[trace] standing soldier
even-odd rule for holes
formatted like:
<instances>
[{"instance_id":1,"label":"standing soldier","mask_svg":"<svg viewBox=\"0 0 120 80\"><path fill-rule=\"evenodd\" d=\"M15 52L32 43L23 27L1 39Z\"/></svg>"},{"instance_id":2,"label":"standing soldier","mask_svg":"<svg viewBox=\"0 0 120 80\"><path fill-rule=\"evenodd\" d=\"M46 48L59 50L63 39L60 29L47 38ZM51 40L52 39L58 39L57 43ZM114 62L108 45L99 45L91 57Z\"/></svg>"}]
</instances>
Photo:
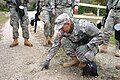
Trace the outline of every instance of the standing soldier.
<instances>
[{"instance_id":1,"label":"standing soldier","mask_svg":"<svg viewBox=\"0 0 120 80\"><path fill-rule=\"evenodd\" d=\"M78 20L72 21L70 17L69 18L68 14L64 13L60 15L56 18L55 23L55 29L59 30L58 31L58 32L55 38L54 37L54 42L51 48L49 49L46 61L45 62L42 69L48 69L49 67L49 66L51 60L55 55L59 49L61 45L62 45L62 46L65 51L66 55L70 56L71 58L71 60L70 61L63 64L63 67L69 67L74 65L79 64L79 67L83 68L88 63L86 62L92 61L94 60L94 56L98 53L98 47L101 43L102 45L103 37L104 35L102 34L100 30L96 28L97 27L93 25L95 24L88 22L90 21L84 20Z\"/></svg>"},{"instance_id":2,"label":"standing soldier","mask_svg":"<svg viewBox=\"0 0 120 80\"><path fill-rule=\"evenodd\" d=\"M24 40L24 45L31 47L34 46L29 42L28 38L29 40L29 36L28 25L29 23L27 9L27 3L30 1L26 0L3 0L6 1L8 7L10 11L10 24L13 28L13 37L14 41L13 42L10 46L11 47L17 46L19 44L18 39L19 35L18 31L19 27L19 22L22 28L22 32Z\"/></svg>"},{"instance_id":3,"label":"standing soldier","mask_svg":"<svg viewBox=\"0 0 120 80\"><path fill-rule=\"evenodd\" d=\"M45 34L44 46L46 46L50 44L51 46L52 42L52 40L51 42L52 38L54 29L53 28L54 21L53 20L54 16L52 14L51 1L52 0L37 0L39 1L39 5L41 9L42 7L42 20L44 23L44 36Z\"/></svg>"},{"instance_id":4,"label":"standing soldier","mask_svg":"<svg viewBox=\"0 0 120 80\"><path fill-rule=\"evenodd\" d=\"M65 13L67 13L72 19L72 14L73 16L72 11L73 8L73 13L76 13L78 12L78 4L80 0L51 0L52 9L52 13L54 16L55 14L57 18L60 14Z\"/></svg>"},{"instance_id":5,"label":"standing soldier","mask_svg":"<svg viewBox=\"0 0 120 80\"><path fill-rule=\"evenodd\" d=\"M120 23L118 23L114 26L115 32L115 39L116 39L118 44L117 45L118 50L120 50ZM120 67L120 64L119 64L115 66L117 70L118 69L119 71Z\"/></svg>"},{"instance_id":6,"label":"standing soldier","mask_svg":"<svg viewBox=\"0 0 120 80\"><path fill-rule=\"evenodd\" d=\"M100 47L100 52L105 53L107 53L107 49L110 36L111 36L113 31L113 27L118 23L120 23L120 0L109 0L108 3L108 9L110 10L108 16L106 20L104 31L105 36L104 40L104 44ZM120 50L118 49L117 48L115 55L116 56L120 56Z\"/></svg>"}]
</instances>

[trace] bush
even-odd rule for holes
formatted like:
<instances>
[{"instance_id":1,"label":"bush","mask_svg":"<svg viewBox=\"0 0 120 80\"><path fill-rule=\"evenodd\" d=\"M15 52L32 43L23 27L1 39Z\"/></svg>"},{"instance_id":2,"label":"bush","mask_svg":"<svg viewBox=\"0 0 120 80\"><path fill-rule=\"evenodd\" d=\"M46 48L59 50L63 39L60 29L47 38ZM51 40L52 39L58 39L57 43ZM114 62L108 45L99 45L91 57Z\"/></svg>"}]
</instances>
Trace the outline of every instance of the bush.
<instances>
[{"instance_id":1,"label":"bush","mask_svg":"<svg viewBox=\"0 0 120 80\"><path fill-rule=\"evenodd\" d=\"M8 10L5 4L0 3L0 11L8 11Z\"/></svg>"},{"instance_id":2,"label":"bush","mask_svg":"<svg viewBox=\"0 0 120 80\"><path fill-rule=\"evenodd\" d=\"M78 14L89 13L91 12L97 15L97 8L93 8L89 7L79 6ZM100 16L104 16L105 14L105 9L100 9Z\"/></svg>"},{"instance_id":3,"label":"bush","mask_svg":"<svg viewBox=\"0 0 120 80\"><path fill-rule=\"evenodd\" d=\"M10 10L6 7L6 4L4 4L0 3L0 11L6 11L4 12L8 11ZM28 10L35 10L36 5L35 1L33 2L31 2L29 8L28 6Z\"/></svg>"},{"instance_id":4,"label":"bush","mask_svg":"<svg viewBox=\"0 0 120 80\"><path fill-rule=\"evenodd\" d=\"M29 10L31 11L36 10L36 2L35 1L30 3L29 2L30 6L29 5L28 10Z\"/></svg>"}]
</instances>

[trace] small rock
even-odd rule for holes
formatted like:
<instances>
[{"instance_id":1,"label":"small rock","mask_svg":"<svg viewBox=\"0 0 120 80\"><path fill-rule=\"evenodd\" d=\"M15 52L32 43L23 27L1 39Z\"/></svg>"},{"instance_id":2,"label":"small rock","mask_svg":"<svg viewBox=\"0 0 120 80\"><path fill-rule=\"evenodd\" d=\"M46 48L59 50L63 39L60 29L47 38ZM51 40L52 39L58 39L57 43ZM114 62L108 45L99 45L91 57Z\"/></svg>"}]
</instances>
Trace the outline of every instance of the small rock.
<instances>
[{"instance_id":1,"label":"small rock","mask_svg":"<svg viewBox=\"0 0 120 80\"><path fill-rule=\"evenodd\" d=\"M56 73L59 71L55 70Z\"/></svg>"}]
</instances>

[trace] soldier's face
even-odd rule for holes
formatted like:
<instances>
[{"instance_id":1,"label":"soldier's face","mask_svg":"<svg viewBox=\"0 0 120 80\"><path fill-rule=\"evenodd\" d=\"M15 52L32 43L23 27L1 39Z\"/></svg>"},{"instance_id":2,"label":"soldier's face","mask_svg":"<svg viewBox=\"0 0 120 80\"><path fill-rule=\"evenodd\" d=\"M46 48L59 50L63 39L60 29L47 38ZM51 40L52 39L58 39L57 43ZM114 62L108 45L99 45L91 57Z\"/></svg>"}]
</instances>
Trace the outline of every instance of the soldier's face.
<instances>
[{"instance_id":1,"label":"soldier's face","mask_svg":"<svg viewBox=\"0 0 120 80\"><path fill-rule=\"evenodd\" d=\"M65 23L62 28L61 30L64 32L68 33L70 31L71 27L71 23Z\"/></svg>"}]
</instances>

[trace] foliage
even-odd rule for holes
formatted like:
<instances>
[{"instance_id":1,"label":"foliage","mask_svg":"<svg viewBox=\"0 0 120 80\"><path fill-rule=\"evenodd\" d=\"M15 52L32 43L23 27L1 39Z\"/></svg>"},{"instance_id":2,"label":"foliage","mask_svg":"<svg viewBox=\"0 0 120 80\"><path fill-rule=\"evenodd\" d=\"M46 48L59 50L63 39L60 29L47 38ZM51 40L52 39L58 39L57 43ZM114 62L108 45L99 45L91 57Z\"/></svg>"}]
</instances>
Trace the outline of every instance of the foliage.
<instances>
[{"instance_id":1,"label":"foliage","mask_svg":"<svg viewBox=\"0 0 120 80\"><path fill-rule=\"evenodd\" d=\"M5 4L0 3L0 11L8 11L8 10Z\"/></svg>"},{"instance_id":2,"label":"foliage","mask_svg":"<svg viewBox=\"0 0 120 80\"><path fill-rule=\"evenodd\" d=\"M97 2L98 3L102 5L106 5L108 0L96 0Z\"/></svg>"},{"instance_id":3,"label":"foliage","mask_svg":"<svg viewBox=\"0 0 120 80\"><path fill-rule=\"evenodd\" d=\"M80 2L84 3L95 4L106 5L108 0L80 0Z\"/></svg>"},{"instance_id":4,"label":"foliage","mask_svg":"<svg viewBox=\"0 0 120 80\"><path fill-rule=\"evenodd\" d=\"M34 1L29 3L30 5L28 8L29 11L31 11L35 10L36 6L36 2Z\"/></svg>"},{"instance_id":5,"label":"foliage","mask_svg":"<svg viewBox=\"0 0 120 80\"><path fill-rule=\"evenodd\" d=\"M93 8L81 6L79 6L78 14L88 13L92 12L92 13L97 15L97 8ZM100 16L104 16L105 14L105 9L100 9Z\"/></svg>"},{"instance_id":6,"label":"foliage","mask_svg":"<svg viewBox=\"0 0 120 80\"><path fill-rule=\"evenodd\" d=\"M35 2L35 1L31 2L29 4L28 10L35 10L36 3ZM0 11L9 11L8 8L7 8L5 3L3 4L4 3L0 3Z\"/></svg>"}]
</instances>

